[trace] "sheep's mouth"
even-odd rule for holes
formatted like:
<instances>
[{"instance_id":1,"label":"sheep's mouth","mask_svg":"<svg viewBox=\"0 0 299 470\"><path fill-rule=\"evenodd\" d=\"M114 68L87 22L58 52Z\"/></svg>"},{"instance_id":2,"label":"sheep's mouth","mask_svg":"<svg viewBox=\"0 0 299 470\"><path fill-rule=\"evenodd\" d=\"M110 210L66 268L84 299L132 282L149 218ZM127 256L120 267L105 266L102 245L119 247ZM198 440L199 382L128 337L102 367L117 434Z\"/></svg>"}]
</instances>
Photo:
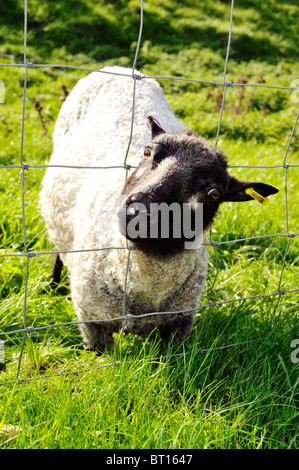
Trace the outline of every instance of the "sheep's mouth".
<instances>
[{"instance_id":1,"label":"sheep's mouth","mask_svg":"<svg viewBox=\"0 0 299 470\"><path fill-rule=\"evenodd\" d=\"M194 242L197 238L200 230L196 230L194 220L190 220L190 229L187 237L184 231L185 226L184 221L184 214L179 204L177 208L172 206L172 210L163 212L155 210L157 207L147 207L141 204L136 203L129 206L124 204L118 211L118 221L121 234L134 244L136 248L154 253L161 253L166 254L181 251Z\"/></svg>"}]
</instances>

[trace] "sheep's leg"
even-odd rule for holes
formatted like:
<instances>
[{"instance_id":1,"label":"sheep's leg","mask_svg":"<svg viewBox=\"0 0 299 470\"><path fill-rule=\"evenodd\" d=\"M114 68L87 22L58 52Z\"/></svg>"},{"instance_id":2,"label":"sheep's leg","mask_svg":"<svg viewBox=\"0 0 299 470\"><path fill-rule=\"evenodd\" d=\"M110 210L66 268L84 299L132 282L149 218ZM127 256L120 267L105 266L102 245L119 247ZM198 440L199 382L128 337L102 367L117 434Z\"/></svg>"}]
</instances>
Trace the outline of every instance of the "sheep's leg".
<instances>
[{"instance_id":1,"label":"sheep's leg","mask_svg":"<svg viewBox=\"0 0 299 470\"><path fill-rule=\"evenodd\" d=\"M172 340L176 343L181 343L187 336L190 332L192 328L194 321L194 314L186 315L181 314L177 314L177 315L166 320L159 328L160 335L162 340L167 344Z\"/></svg>"},{"instance_id":2,"label":"sheep's leg","mask_svg":"<svg viewBox=\"0 0 299 470\"><path fill-rule=\"evenodd\" d=\"M61 281L61 275L63 264L59 256L59 254L56 254L53 265L52 273L51 278L52 282L51 283L55 288Z\"/></svg>"},{"instance_id":3,"label":"sheep's leg","mask_svg":"<svg viewBox=\"0 0 299 470\"><path fill-rule=\"evenodd\" d=\"M79 325L80 330L82 335L84 346L85 349L102 352L109 349L112 349L114 344L113 338L112 336L113 330L108 329L96 323L90 322L84 323Z\"/></svg>"}]
</instances>

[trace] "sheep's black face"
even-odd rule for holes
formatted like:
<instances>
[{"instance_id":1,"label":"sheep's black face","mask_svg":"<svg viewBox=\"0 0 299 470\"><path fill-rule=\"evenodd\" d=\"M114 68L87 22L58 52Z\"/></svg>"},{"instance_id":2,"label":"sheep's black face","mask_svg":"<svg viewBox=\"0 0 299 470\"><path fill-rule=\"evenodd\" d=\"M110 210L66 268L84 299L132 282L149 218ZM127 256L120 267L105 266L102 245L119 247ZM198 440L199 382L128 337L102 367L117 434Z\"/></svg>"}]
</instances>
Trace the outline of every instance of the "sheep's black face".
<instances>
[{"instance_id":1,"label":"sheep's black face","mask_svg":"<svg viewBox=\"0 0 299 470\"><path fill-rule=\"evenodd\" d=\"M230 175L227 170L227 160L221 151L209 144L190 130L186 130L173 134L166 134L157 121L150 116L147 121L152 132L152 140L145 144L144 157L138 167L127 180L121 194L118 212L119 225L121 233L137 245L141 249L159 253L172 253L188 247L192 247L191 242L198 238L212 223L220 204L224 201L244 201L253 199L244 190L252 186L263 197L278 191L276 188L262 183L253 183L241 181Z\"/></svg>"}]
</instances>

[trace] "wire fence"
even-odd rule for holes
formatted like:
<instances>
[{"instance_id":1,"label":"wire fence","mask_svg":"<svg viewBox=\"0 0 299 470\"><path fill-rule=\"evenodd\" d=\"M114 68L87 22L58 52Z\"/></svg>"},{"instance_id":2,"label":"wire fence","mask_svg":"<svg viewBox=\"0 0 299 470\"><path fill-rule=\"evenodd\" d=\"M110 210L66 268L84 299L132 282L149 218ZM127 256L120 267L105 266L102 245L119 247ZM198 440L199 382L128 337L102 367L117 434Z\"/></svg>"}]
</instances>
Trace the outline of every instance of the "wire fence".
<instances>
[{"instance_id":1,"label":"wire fence","mask_svg":"<svg viewBox=\"0 0 299 470\"><path fill-rule=\"evenodd\" d=\"M102 321L122 320L124 327L129 318L171 314L176 313L187 313L195 310L189 309L172 312L158 312L135 315L126 314L126 301L129 263L132 246L116 246L89 248L83 250L59 251L46 251L32 252L28 248L25 218L25 171L41 168L58 167L77 169L102 170L106 169L123 168L126 174L133 166L126 164L134 131L134 120L136 93L136 81L152 78L159 80L173 80L218 86L223 88L223 92L215 145L218 145L226 98L227 88L240 87L255 87L271 89L298 90L298 87L290 87L257 83L234 83L226 80L231 44L234 9L234 0L231 1L230 20L225 62L222 81L210 81L185 77L165 76L150 76L136 73L136 68L142 37L144 9L142 0L140 7L140 24L137 45L131 75L111 72L85 67L74 66L63 64L38 64L27 60L27 0L24 0L24 63L0 63L0 67L25 67L25 73L22 108L22 122L20 152L20 165L0 165L0 170L11 168L19 168L22 193L22 215L24 252L0 254L0 258L7 257L21 257L26 258L23 316L23 328L0 333L0 338L6 336L20 333L24 334L19 357L15 381L0 382L0 385L26 382L34 379L30 378L23 379L19 377L26 339L30 333L52 328L87 323L77 321L60 323L36 327L29 325L27 319L29 266L31 258L57 253L72 253L108 250L127 250L127 261L124 284L123 310L118 318ZM102 166L42 165L35 165L24 162L25 113L26 103L26 94L28 82L28 75L32 70L40 68L54 68L75 69L90 72L107 73L131 78L133 82L131 126L127 149L123 165ZM299 233L290 233L289 228L288 195L288 173L291 168L299 167L299 164L288 163L287 159L297 124L299 115L299 110L296 115L282 163L278 165L230 165L230 168L284 168L285 212L285 219L286 229L285 233L268 234L223 241L214 240L211 231L209 241L204 243L213 247L215 258L216 271L208 297L207 302L199 306L196 310L207 309L198 337L199 342L211 310L217 306L235 302L273 297L276 301L268 327L269 333L282 296L299 292L299 288L284 291L281 287L287 258L292 241ZM277 289L272 293L241 297L217 302L212 302L213 293L219 274L219 255L216 249L221 245L272 237L287 237L288 241L283 258ZM112 363L93 367L88 369L40 376L42 378L79 373L121 364L117 361ZM246 344L251 340L221 346L212 349L220 350ZM203 353L212 350L198 347L198 353Z\"/></svg>"}]
</instances>

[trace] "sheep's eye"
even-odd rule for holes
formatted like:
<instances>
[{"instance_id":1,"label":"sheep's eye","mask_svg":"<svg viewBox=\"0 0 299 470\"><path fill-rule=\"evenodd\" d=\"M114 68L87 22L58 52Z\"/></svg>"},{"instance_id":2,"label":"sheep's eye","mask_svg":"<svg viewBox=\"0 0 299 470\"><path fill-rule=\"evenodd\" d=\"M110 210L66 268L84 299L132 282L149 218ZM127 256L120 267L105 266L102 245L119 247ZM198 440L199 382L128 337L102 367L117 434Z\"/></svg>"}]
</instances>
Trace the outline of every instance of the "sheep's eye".
<instances>
[{"instance_id":1,"label":"sheep's eye","mask_svg":"<svg viewBox=\"0 0 299 470\"><path fill-rule=\"evenodd\" d=\"M213 200L217 200L220 196L221 194L219 190L215 189L211 189L208 193L208 194Z\"/></svg>"},{"instance_id":2,"label":"sheep's eye","mask_svg":"<svg viewBox=\"0 0 299 470\"><path fill-rule=\"evenodd\" d=\"M151 148L149 147L145 147L144 152L144 157L150 157L151 155Z\"/></svg>"}]
</instances>

